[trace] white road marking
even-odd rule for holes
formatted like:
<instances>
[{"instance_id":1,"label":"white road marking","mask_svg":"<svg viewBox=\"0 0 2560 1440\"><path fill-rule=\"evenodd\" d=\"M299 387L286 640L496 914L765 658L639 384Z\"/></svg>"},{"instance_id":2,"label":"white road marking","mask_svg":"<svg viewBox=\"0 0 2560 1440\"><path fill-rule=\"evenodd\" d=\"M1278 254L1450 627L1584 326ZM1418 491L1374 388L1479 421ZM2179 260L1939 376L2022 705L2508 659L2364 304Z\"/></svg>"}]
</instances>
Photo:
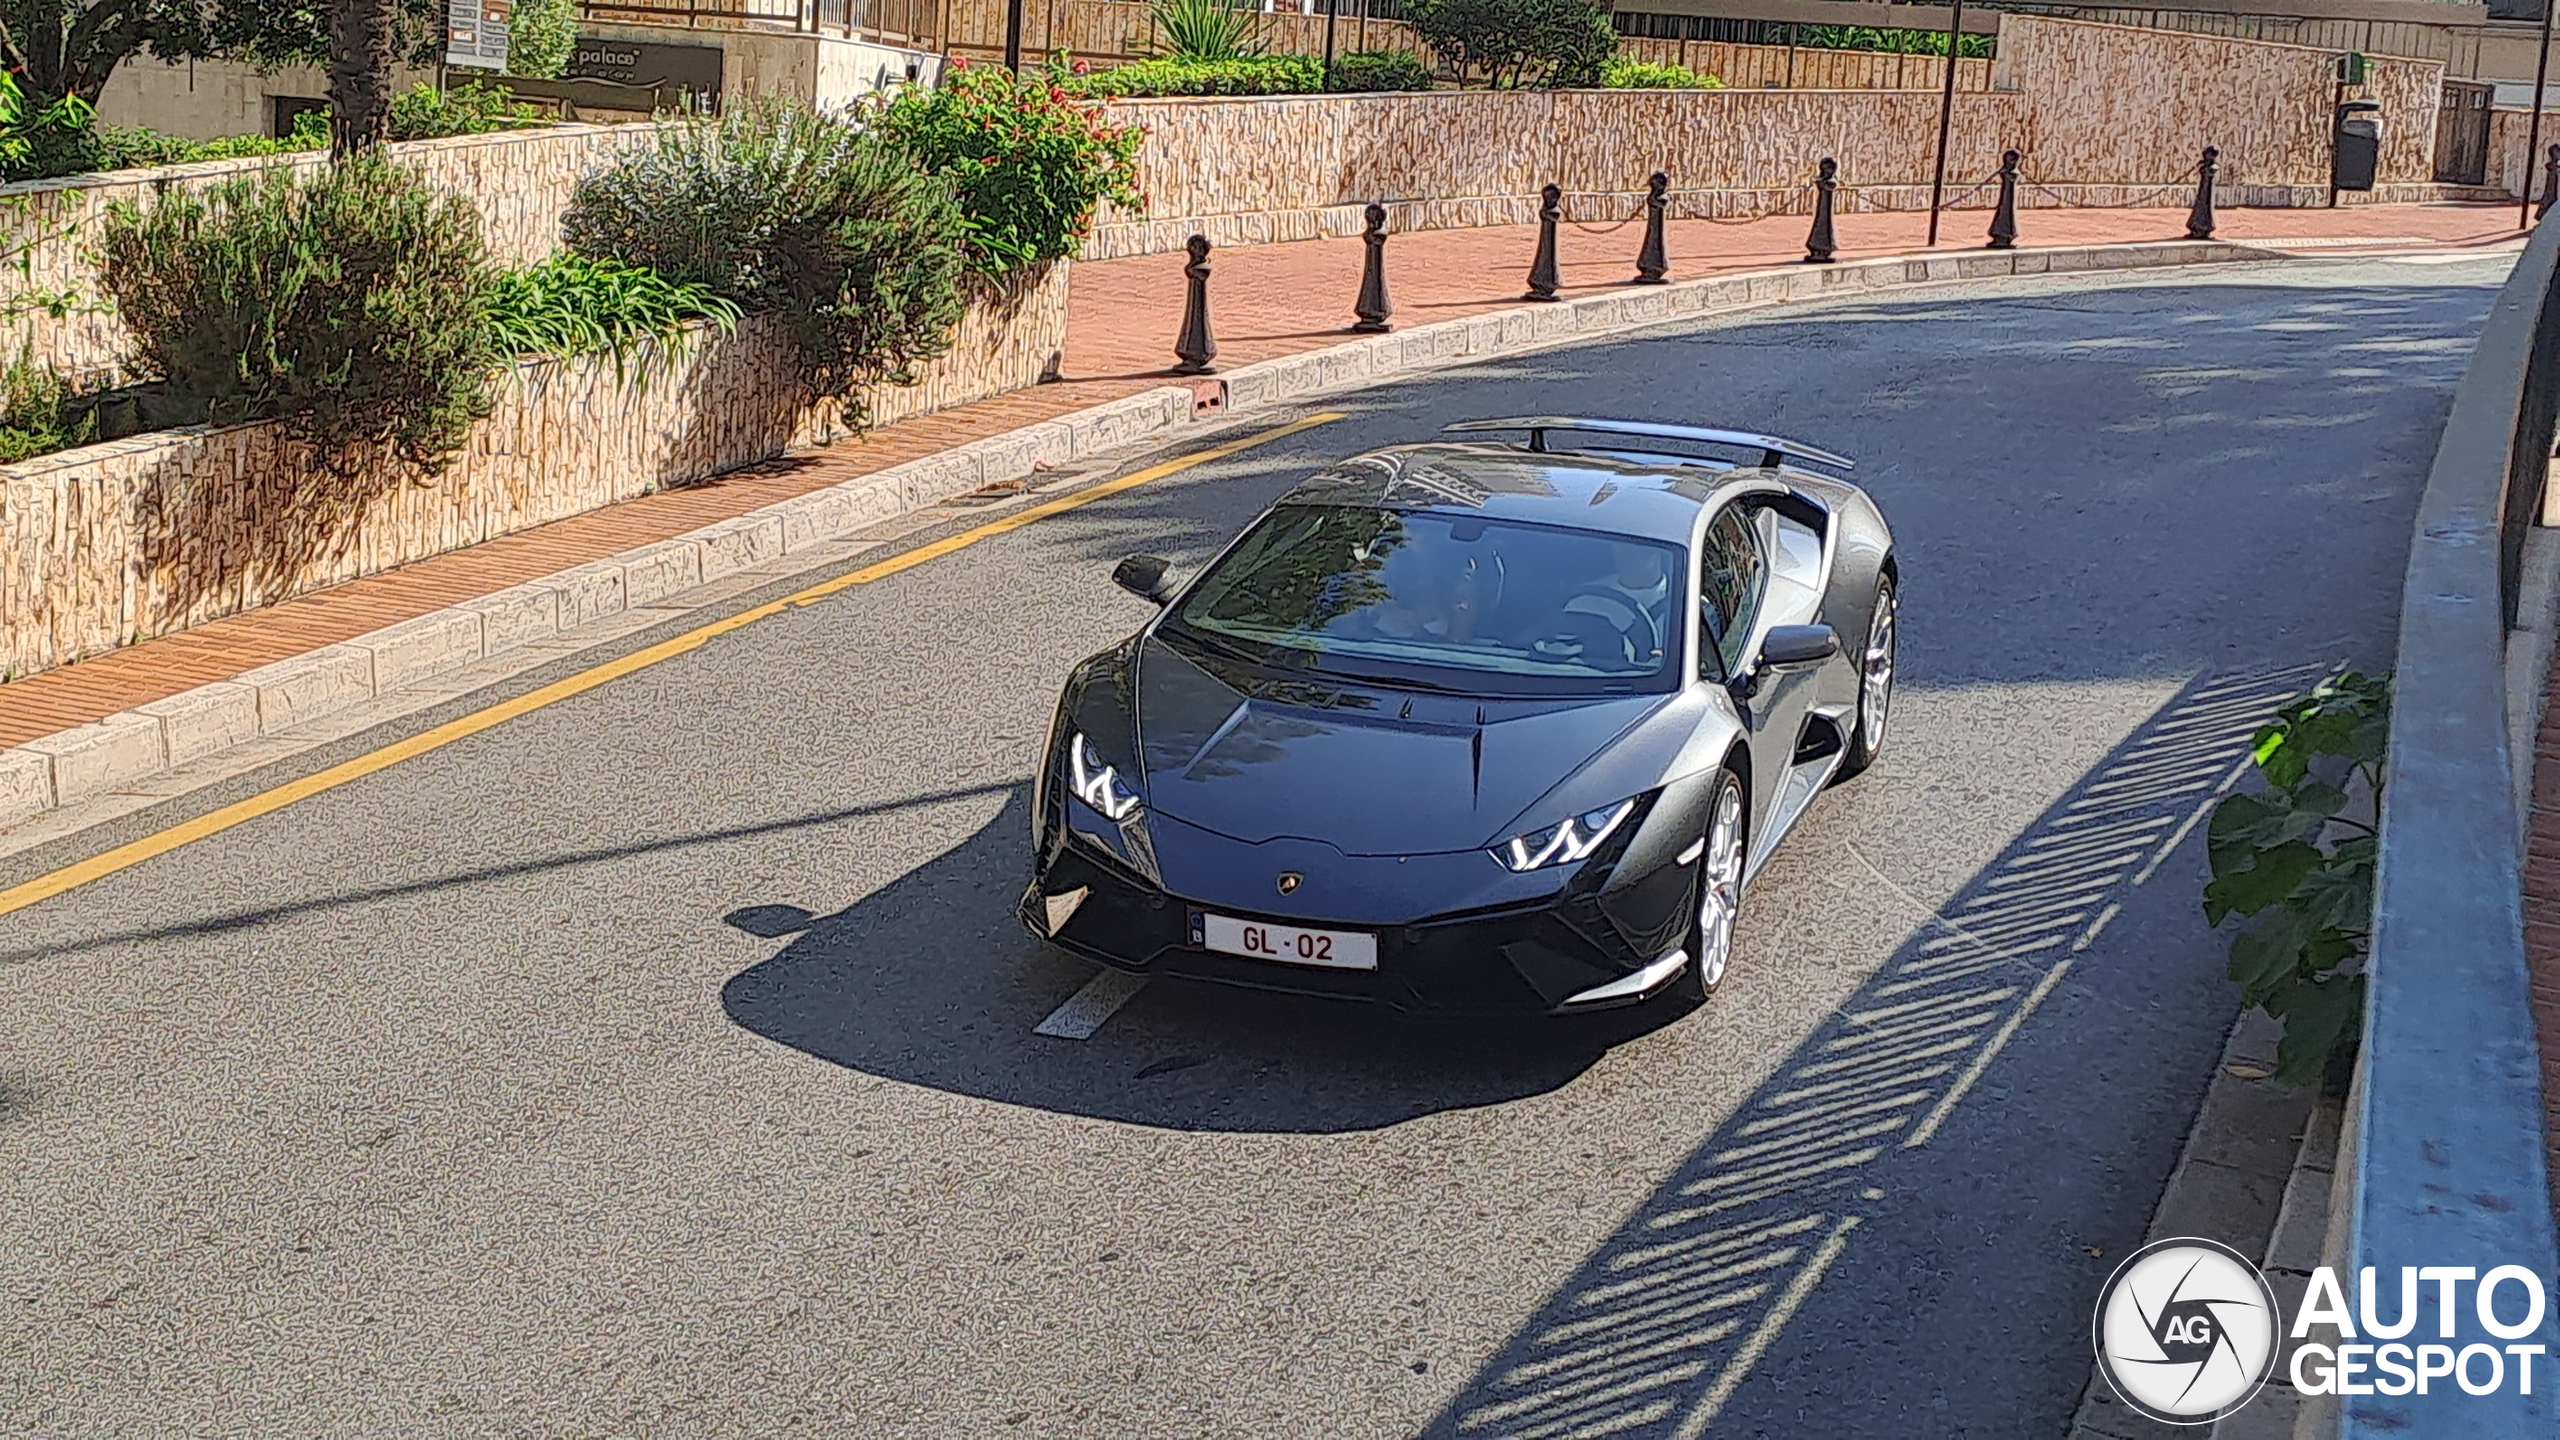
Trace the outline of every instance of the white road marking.
<instances>
[{"instance_id":1,"label":"white road marking","mask_svg":"<svg viewBox=\"0 0 2560 1440\"><path fill-rule=\"evenodd\" d=\"M1034 1034L1077 1041L1089 1039L1108 1019L1145 987L1150 977L1104 968L1036 1027Z\"/></svg>"}]
</instances>

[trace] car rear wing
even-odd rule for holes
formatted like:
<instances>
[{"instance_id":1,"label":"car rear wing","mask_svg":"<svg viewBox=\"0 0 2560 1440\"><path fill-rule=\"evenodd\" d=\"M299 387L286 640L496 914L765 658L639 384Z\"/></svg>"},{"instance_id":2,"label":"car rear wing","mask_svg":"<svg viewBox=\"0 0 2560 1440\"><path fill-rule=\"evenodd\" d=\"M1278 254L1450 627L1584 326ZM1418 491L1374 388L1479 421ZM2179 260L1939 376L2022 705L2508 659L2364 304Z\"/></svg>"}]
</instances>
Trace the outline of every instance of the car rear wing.
<instances>
[{"instance_id":1,"label":"car rear wing","mask_svg":"<svg viewBox=\"0 0 2560 1440\"><path fill-rule=\"evenodd\" d=\"M1527 430L1529 451L1547 452L1546 434L1552 431L1631 436L1681 440L1759 450L1761 467L1776 468L1789 458L1845 470L1854 468L1854 460L1794 440L1757 433L1643 421L1557 416L1531 416L1463 421L1443 426L1443 433L1474 433Z\"/></svg>"}]
</instances>

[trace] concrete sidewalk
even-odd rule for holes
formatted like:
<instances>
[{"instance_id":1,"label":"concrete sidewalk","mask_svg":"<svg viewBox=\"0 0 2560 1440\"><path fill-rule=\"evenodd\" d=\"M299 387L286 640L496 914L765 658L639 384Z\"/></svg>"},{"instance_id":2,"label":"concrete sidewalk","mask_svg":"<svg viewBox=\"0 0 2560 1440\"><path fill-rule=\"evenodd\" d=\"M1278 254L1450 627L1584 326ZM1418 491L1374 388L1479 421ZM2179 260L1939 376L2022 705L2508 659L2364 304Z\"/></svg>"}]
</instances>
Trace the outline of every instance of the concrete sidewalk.
<instances>
[{"instance_id":1,"label":"concrete sidewalk","mask_svg":"<svg viewBox=\"0 0 2560 1440\"><path fill-rule=\"evenodd\" d=\"M1064 380L881 429L858 440L765 463L681 490L644 497L0 685L0 748L19 746L396 625L801 497L1179 383L1165 372L1180 317L1182 255L1081 264L1074 273ZM1346 331L1359 274L1361 242L1355 238L1222 251L1213 257L1212 306L1223 370L1363 339ZM1421 232L1390 240L1389 280L1399 329L1518 307L1535 231L1525 228ZM2514 237L2514 209L2505 206L2433 205L2224 212L2219 240L2275 242L2289 249L2489 245ZM1770 267L1801 258L1802 216L1736 223L1675 222L1667 235L1673 280ZM2030 247L2159 241L2183 235L2184 211L2025 211L2020 243ZM1559 240L1566 296L1614 292L1631 273L1640 226L1565 229ZM1881 213L1839 219L1842 260L1921 252L1924 216ZM1937 255L1972 250L1987 212L1949 213Z\"/></svg>"}]
</instances>

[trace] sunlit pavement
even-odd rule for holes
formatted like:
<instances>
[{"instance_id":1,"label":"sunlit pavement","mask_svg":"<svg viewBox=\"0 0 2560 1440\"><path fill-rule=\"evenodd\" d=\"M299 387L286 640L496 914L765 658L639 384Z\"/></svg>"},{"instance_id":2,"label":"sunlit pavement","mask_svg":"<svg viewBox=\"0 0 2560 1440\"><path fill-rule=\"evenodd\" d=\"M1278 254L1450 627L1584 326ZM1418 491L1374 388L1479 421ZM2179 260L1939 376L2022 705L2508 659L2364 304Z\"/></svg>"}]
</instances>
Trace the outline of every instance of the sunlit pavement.
<instances>
[{"instance_id":1,"label":"sunlit pavement","mask_svg":"<svg viewBox=\"0 0 2560 1440\"><path fill-rule=\"evenodd\" d=\"M2230 774L2263 705L2324 665L2385 663L2408 521L2446 400L2505 259L2433 257L1943 290L1827 305L1494 365L1330 403L1353 417L1018 530L806 608L0 921L0 1431L46 1434L719 1435L2034 1435L2060 1431L2088 1374L2088 1305L2150 1216L2236 1004L2196 910L2199 807ZM1114 998L1083 1040L1036 1034L1093 974L1028 942L1009 916L1026 864L1025 776L1064 668L1144 618L1106 577L1119 553L1154 548L1192 561L1315 463L1471 415L1574 410L1767 428L1855 454L1902 547L1905 688L1885 760L1823 801L1749 896L1735 969L1708 1008L1494 1029L1421 1024L1322 1003L1159 983Z\"/></svg>"}]
</instances>

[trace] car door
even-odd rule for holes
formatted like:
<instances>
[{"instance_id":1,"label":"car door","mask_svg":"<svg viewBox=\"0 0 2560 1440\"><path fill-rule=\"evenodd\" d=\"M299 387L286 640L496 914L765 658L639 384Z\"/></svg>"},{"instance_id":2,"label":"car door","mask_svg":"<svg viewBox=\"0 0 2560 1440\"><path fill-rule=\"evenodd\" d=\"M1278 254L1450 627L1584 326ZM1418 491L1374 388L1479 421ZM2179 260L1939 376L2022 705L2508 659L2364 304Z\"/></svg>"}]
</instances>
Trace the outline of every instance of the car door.
<instances>
[{"instance_id":1,"label":"car door","mask_svg":"<svg viewBox=\"0 0 2560 1440\"><path fill-rule=\"evenodd\" d=\"M1702 672L1725 683L1746 728L1750 758L1751 814L1750 857L1754 865L1776 841L1775 827L1788 817L1781 804L1800 806L1787 792L1788 773L1812 695L1816 669L1767 670L1757 665L1759 647L1769 622L1770 562L1758 507L1747 497L1730 503L1709 522L1702 540L1699 571L1700 661Z\"/></svg>"}]
</instances>

